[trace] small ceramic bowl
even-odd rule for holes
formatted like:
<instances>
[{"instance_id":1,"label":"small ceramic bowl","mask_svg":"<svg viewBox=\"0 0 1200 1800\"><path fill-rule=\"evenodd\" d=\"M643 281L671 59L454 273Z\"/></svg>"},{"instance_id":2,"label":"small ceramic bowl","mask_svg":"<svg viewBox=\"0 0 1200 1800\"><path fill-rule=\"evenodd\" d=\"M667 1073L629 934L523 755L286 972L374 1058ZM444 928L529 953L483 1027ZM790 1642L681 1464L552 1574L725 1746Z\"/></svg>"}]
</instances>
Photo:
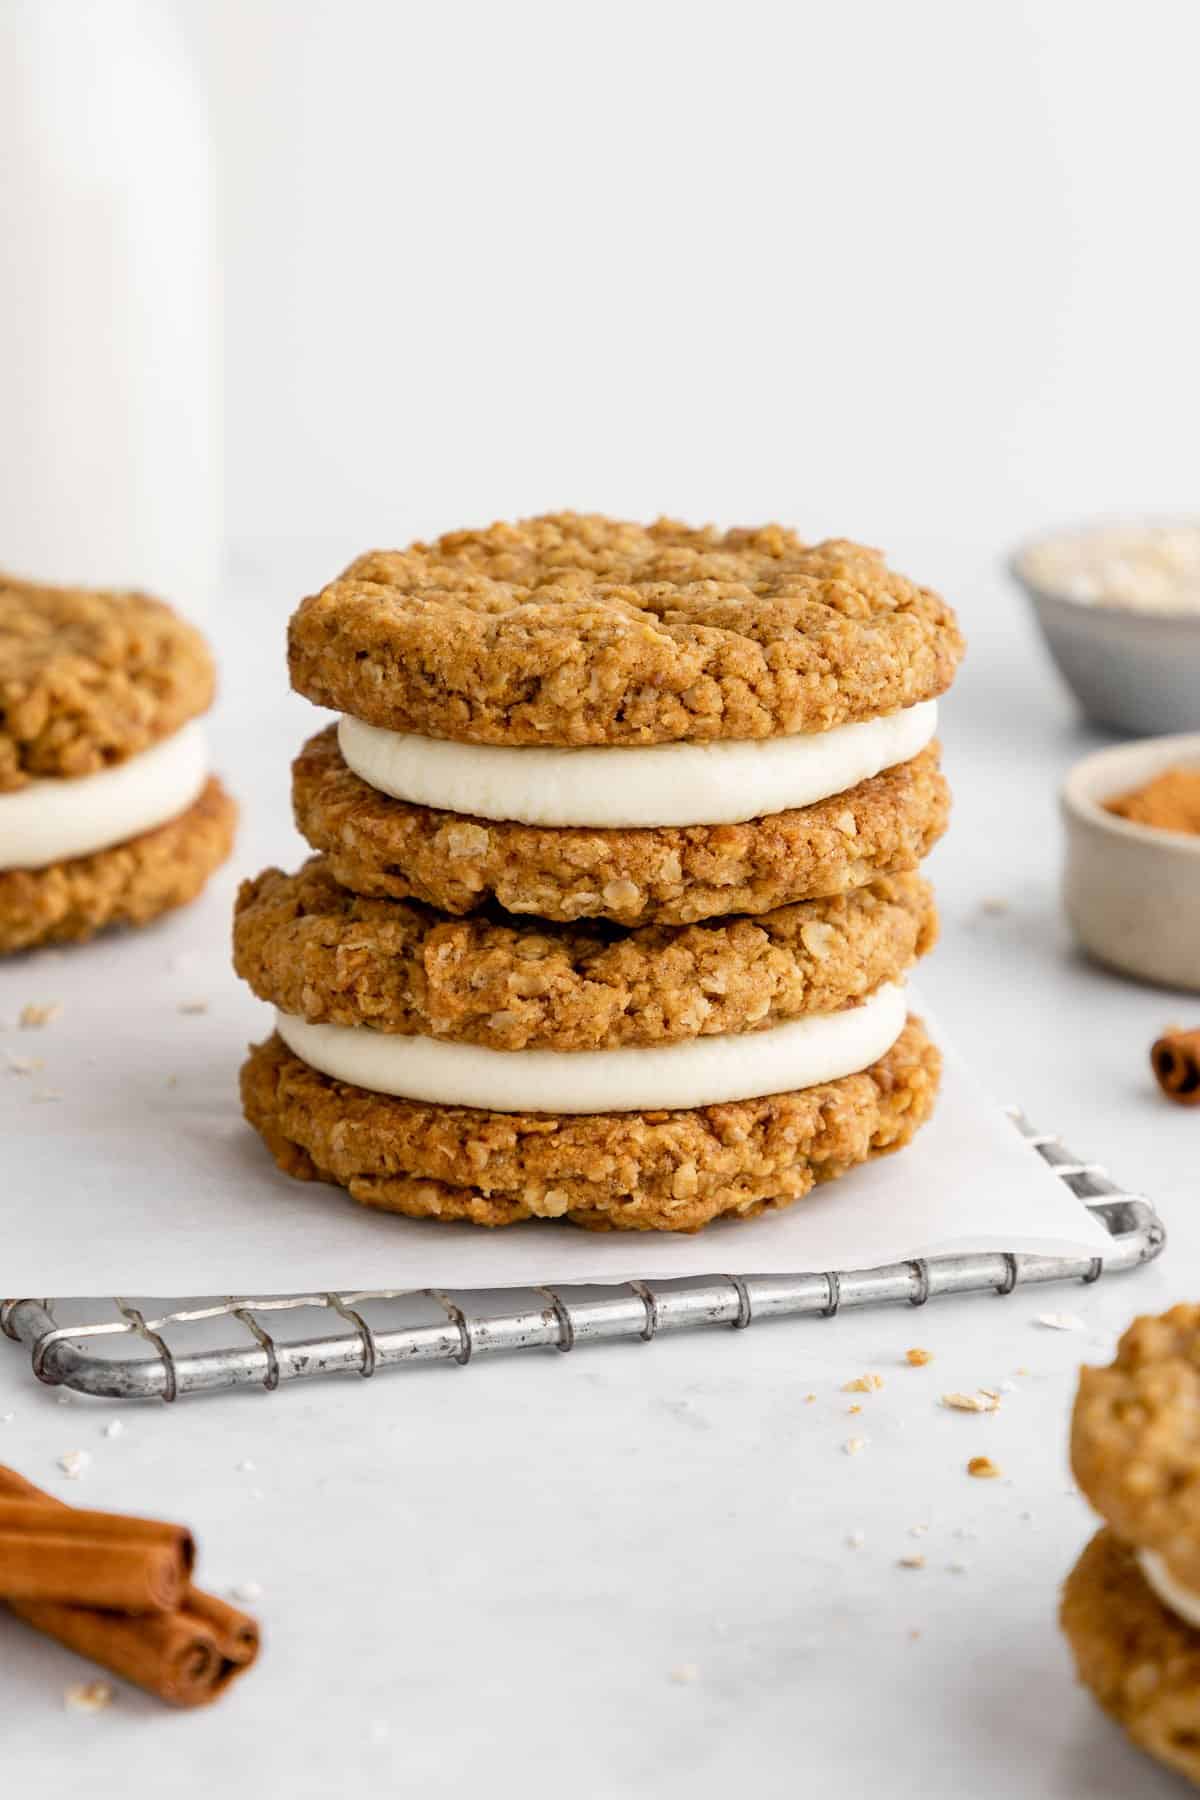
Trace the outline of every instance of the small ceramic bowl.
<instances>
[{"instance_id":1,"label":"small ceramic bowl","mask_svg":"<svg viewBox=\"0 0 1200 1800\"><path fill-rule=\"evenodd\" d=\"M1171 767L1200 767L1200 733L1150 739L1103 750L1084 758L1071 769L1060 794L1067 841L1063 893L1067 916L1082 946L1102 962L1146 981L1200 992L1200 835L1162 830L1127 821L1106 810L1102 802L1135 789Z\"/></svg>"},{"instance_id":2,"label":"small ceramic bowl","mask_svg":"<svg viewBox=\"0 0 1200 1800\"><path fill-rule=\"evenodd\" d=\"M1187 614L1146 611L1073 599L1034 585L1023 565L1028 545L1010 559L1009 570L1028 597L1052 659L1088 719L1100 726L1138 736L1200 729L1200 612Z\"/></svg>"}]
</instances>

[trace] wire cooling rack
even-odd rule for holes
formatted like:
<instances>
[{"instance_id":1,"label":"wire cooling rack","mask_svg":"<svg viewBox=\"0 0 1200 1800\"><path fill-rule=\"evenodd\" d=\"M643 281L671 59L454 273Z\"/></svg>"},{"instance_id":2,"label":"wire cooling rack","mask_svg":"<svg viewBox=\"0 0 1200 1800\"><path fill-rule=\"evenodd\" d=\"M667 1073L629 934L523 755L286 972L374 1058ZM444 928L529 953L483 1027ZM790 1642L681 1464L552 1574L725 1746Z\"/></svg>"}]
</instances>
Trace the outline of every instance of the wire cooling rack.
<instances>
[{"instance_id":1,"label":"wire cooling rack","mask_svg":"<svg viewBox=\"0 0 1200 1800\"><path fill-rule=\"evenodd\" d=\"M248 1386L273 1391L283 1382L341 1373L372 1377L383 1370L433 1362L471 1363L473 1356L546 1347L567 1353L585 1342L656 1337L674 1331L721 1325L742 1329L771 1317L832 1317L841 1310L898 1302L921 1305L940 1295L980 1292L1009 1294L1019 1286L1075 1280L1087 1283L1141 1266L1161 1253L1166 1233L1150 1202L1121 1188L1100 1165L1078 1160L1055 1136L1039 1133L1019 1111L1011 1112L1017 1130L1110 1234L1112 1247L1099 1257L985 1252L915 1259L871 1269L776 1276L723 1275L683 1282L629 1282L616 1287L506 1290L478 1296L437 1290L322 1293L276 1297L228 1297L162 1307L163 1301L11 1299L0 1302L0 1330L31 1353L33 1373L43 1381L103 1398L175 1400L186 1395Z\"/></svg>"}]
</instances>

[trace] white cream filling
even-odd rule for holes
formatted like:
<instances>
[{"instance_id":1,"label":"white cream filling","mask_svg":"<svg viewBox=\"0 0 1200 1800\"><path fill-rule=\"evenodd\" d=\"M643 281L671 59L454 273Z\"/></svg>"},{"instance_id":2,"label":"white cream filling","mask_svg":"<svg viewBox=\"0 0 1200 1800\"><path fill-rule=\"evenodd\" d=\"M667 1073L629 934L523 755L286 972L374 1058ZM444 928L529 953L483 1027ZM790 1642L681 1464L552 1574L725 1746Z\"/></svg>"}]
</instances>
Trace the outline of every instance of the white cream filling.
<instances>
[{"instance_id":1,"label":"white cream filling","mask_svg":"<svg viewBox=\"0 0 1200 1800\"><path fill-rule=\"evenodd\" d=\"M1149 1585L1165 1606L1193 1628L1200 1629L1200 1593L1178 1583L1170 1573L1162 1556L1155 1552L1143 1549L1136 1552L1138 1562Z\"/></svg>"},{"instance_id":2,"label":"white cream filling","mask_svg":"<svg viewBox=\"0 0 1200 1800\"><path fill-rule=\"evenodd\" d=\"M162 824L186 810L200 794L208 774L208 748L203 725L193 720L172 736L124 762L89 776L67 779L37 779L15 792L0 795L0 871L36 868L103 850Z\"/></svg>"},{"instance_id":3,"label":"white cream filling","mask_svg":"<svg viewBox=\"0 0 1200 1800\"><path fill-rule=\"evenodd\" d=\"M278 1034L298 1057L327 1076L368 1090L413 1100L507 1112L582 1114L698 1107L805 1088L863 1070L892 1048L907 1019L905 987L886 983L860 1005L834 1013L801 1018L760 1032L703 1037L663 1046L572 1052L545 1050L506 1051L426 1037L389 1034L369 1028L310 1023L280 1011L276 1017Z\"/></svg>"},{"instance_id":4,"label":"white cream filling","mask_svg":"<svg viewBox=\"0 0 1200 1800\"><path fill-rule=\"evenodd\" d=\"M345 763L373 788L395 798L445 811L541 826L656 827L735 823L824 800L916 755L934 738L937 722L937 702L929 700L892 714L819 732L751 741L567 748L478 745L395 732L343 715L337 731Z\"/></svg>"}]
</instances>

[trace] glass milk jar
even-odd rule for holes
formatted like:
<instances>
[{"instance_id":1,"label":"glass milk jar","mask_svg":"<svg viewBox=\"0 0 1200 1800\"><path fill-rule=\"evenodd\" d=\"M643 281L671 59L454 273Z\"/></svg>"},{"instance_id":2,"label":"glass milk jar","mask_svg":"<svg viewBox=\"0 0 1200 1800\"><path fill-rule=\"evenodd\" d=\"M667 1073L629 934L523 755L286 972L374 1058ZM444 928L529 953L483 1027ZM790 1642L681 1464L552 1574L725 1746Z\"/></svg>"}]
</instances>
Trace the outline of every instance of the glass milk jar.
<instances>
[{"instance_id":1,"label":"glass milk jar","mask_svg":"<svg viewBox=\"0 0 1200 1800\"><path fill-rule=\"evenodd\" d=\"M6 274L0 286L0 571L50 582L139 587L158 593L194 616L205 612L220 572L216 270L212 165L203 82L168 0L111 0L81 6L73 0L5 0L0 7L0 230Z\"/></svg>"}]
</instances>

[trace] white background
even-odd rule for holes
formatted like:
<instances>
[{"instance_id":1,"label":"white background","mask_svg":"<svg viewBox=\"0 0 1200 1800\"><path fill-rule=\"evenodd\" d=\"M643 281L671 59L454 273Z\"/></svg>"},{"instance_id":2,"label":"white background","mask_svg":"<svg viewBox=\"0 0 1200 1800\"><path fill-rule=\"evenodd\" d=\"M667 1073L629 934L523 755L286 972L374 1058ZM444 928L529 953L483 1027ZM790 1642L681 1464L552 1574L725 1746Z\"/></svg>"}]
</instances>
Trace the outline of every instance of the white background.
<instances>
[{"instance_id":1,"label":"white background","mask_svg":"<svg viewBox=\"0 0 1200 1800\"><path fill-rule=\"evenodd\" d=\"M1099 1287L544 1357L124 1411L125 1437L102 1439L103 1406L57 1407L0 1344L0 1450L68 1497L183 1516L198 1529L210 1582L261 1581L269 1647L261 1667L214 1713L177 1720L127 1692L97 1720L62 1715L61 1694L81 1666L0 1620L0 1731L11 1779L33 1791L127 1794L132 1778L191 1799L247 1779L270 1800L349 1789L450 1795L551 1790L589 1800L816 1791L1069 1800L1178 1793L1078 1694L1054 1620L1055 1589L1090 1529L1064 1468L1066 1419L1079 1359L1105 1357L1127 1317L1195 1291L1197 1119L1157 1098L1145 1064L1150 1038L1196 1002L1139 988L1082 963L1058 913L1055 784L1086 745L996 564L1014 538L1045 523L1098 512L1193 509L1196 465L1195 8L1181 5L400 6L228 3L185 15L214 72L226 239L228 510L237 574L223 607L222 638L251 605L279 622L279 657L228 667L216 749L236 788L240 758L262 759L248 841L287 861L298 853L286 814L286 763L310 710L282 697L282 622L297 596L366 544L558 504L737 521L768 517L877 542L961 607L972 655L944 716L955 825L933 860L946 933L923 984L983 1080L1160 1200L1173 1242L1153 1271ZM994 1420L939 1411L937 1392L1015 1380ZM840 1382L877 1367L888 1385L852 1420ZM78 1491L55 1475L54 1457L81 1446L95 1459ZM1046 1306L1080 1312L1088 1330L1055 1336L1030 1322ZM1006 1480L976 1485L961 1470L981 1448L997 1455ZM937 1351L929 1372L899 1367L912 1341ZM838 1446L861 1428L870 1448L851 1459ZM914 1547L929 1555L922 1572L895 1566Z\"/></svg>"},{"instance_id":2,"label":"white background","mask_svg":"<svg viewBox=\"0 0 1200 1800\"><path fill-rule=\"evenodd\" d=\"M560 506L738 522L780 517L812 536L841 533L884 544L917 567L910 547L949 531L998 549L1033 527L1099 511L1192 508L1196 473L1198 253L1192 198L1200 141L1194 86L1200 14L1184 0L1031 0L986 8L948 0L712 4L710 0L392 4L387 0L223 0L187 15L212 63L227 251L228 524L233 541L337 534L350 552L453 526Z\"/></svg>"}]
</instances>

